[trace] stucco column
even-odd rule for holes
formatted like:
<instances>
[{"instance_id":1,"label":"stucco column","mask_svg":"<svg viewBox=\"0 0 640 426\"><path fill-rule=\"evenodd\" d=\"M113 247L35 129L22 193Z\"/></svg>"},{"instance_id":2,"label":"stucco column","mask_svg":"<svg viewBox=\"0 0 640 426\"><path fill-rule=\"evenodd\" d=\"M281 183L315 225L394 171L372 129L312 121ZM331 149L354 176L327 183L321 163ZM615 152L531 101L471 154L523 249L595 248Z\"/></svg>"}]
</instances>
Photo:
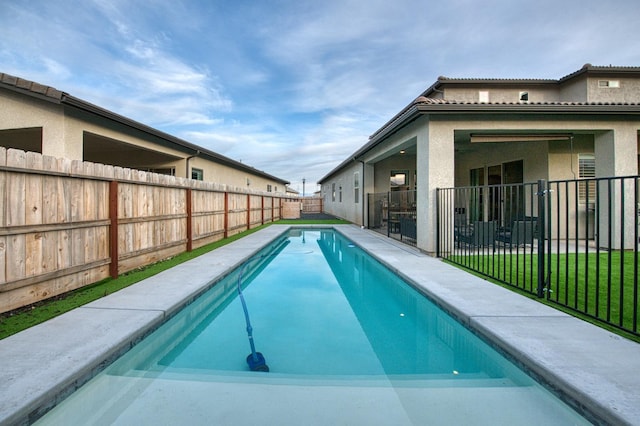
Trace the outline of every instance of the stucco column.
<instances>
[{"instance_id":1,"label":"stucco column","mask_svg":"<svg viewBox=\"0 0 640 426\"><path fill-rule=\"evenodd\" d=\"M596 213L600 224L599 240L601 246L605 247L609 246L609 237L611 237L611 249L631 249L636 246L633 240L634 230L634 216L637 210L634 201L634 189L632 180L616 180L611 183L611 192L609 192L609 184L604 181L600 182L600 207ZM637 159L638 153L638 130L635 126L621 122L613 130L596 134L594 148L597 177L630 176L637 175L638 169ZM610 221L609 219L609 206L613 207ZM609 223L611 227L611 236L609 236ZM624 236L624 243L620 236Z\"/></svg>"},{"instance_id":2,"label":"stucco column","mask_svg":"<svg viewBox=\"0 0 640 426\"><path fill-rule=\"evenodd\" d=\"M638 129L633 125L621 123L617 126L613 130L595 135L595 149L596 173L597 177L624 176L637 175L638 171L637 157L638 155Z\"/></svg>"},{"instance_id":3,"label":"stucco column","mask_svg":"<svg viewBox=\"0 0 640 426\"><path fill-rule=\"evenodd\" d=\"M364 176L361 176L361 189L363 200L363 207L359 216L360 218L360 223L366 227L370 226L369 221L369 205L368 194L375 192L375 178L374 180L375 169L373 164L365 163L363 168L363 172Z\"/></svg>"},{"instance_id":4,"label":"stucco column","mask_svg":"<svg viewBox=\"0 0 640 426\"><path fill-rule=\"evenodd\" d=\"M81 124L65 116L62 117L58 122L52 122L46 121L42 133L42 154L58 158L67 158L73 160L83 160L83 140L84 130Z\"/></svg>"},{"instance_id":5,"label":"stucco column","mask_svg":"<svg viewBox=\"0 0 640 426\"><path fill-rule=\"evenodd\" d=\"M417 211L418 221L417 246L426 252L435 255L436 251L437 220L436 205L436 189L454 187L454 131L453 126L437 122L429 121L420 127L417 136Z\"/></svg>"}]
</instances>

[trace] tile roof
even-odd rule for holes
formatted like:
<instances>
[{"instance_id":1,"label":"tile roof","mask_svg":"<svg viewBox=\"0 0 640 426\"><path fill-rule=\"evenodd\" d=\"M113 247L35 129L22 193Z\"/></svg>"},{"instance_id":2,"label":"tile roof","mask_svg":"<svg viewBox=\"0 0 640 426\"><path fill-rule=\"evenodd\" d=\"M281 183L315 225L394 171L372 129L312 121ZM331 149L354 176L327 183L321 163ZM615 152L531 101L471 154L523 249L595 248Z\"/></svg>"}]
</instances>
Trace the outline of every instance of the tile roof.
<instances>
[{"instance_id":1,"label":"tile roof","mask_svg":"<svg viewBox=\"0 0 640 426\"><path fill-rule=\"evenodd\" d=\"M462 101L430 98L423 96L419 96L413 103L413 105L421 104L434 105L504 105L523 106L530 105L569 106L603 106L607 105L612 106L623 106L627 105L632 106L640 105L640 103L634 102L623 102L619 103L611 102L588 102L552 101L538 102L529 101L525 102L489 102L467 101Z\"/></svg>"},{"instance_id":2,"label":"tile roof","mask_svg":"<svg viewBox=\"0 0 640 426\"><path fill-rule=\"evenodd\" d=\"M552 79L535 79L529 78L525 79L515 78L452 78L444 76L437 77L439 82L469 83L498 83L502 84L507 83L515 83L520 84L524 83L533 84L540 83L544 84L549 83L557 83L558 80Z\"/></svg>"},{"instance_id":3,"label":"tile roof","mask_svg":"<svg viewBox=\"0 0 640 426\"><path fill-rule=\"evenodd\" d=\"M614 74L625 73L623 74L632 73L640 73L640 67L634 66L594 66L588 63L580 69L563 77L562 77L557 81L563 82L570 79L582 74L590 72L601 73L609 73Z\"/></svg>"},{"instance_id":4,"label":"tile roof","mask_svg":"<svg viewBox=\"0 0 640 426\"><path fill-rule=\"evenodd\" d=\"M19 91L31 92L30 93L47 97L60 102L63 99L64 93L52 87L44 85L28 80L17 77L4 73L0 73L0 83L8 88Z\"/></svg>"}]
</instances>

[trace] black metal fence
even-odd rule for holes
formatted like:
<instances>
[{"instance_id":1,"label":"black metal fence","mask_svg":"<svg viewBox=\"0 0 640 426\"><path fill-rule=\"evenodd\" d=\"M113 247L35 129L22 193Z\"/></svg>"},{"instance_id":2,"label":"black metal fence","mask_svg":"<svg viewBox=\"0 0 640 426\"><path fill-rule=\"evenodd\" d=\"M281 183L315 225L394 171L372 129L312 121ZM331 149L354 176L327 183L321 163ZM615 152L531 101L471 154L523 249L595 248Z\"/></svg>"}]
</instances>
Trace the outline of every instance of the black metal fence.
<instances>
[{"instance_id":1,"label":"black metal fence","mask_svg":"<svg viewBox=\"0 0 640 426\"><path fill-rule=\"evenodd\" d=\"M372 193L368 194L368 226L369 228L410 245L416 246L417 231L416 210L416 191L393 191L381 193Z\"/></svg>"},{"instance_id":2,"label":"black metal fence","mask_svg":"<svg viewBox=\"0 0 640 426\"><path fill-rule=\"evenodd\" d=\"M437 255L464 267L569 309L639 336L638 303L640 299L638 258L639 240L639 176L625 177L553 181L539 181L534 183L441 189L437 191L438 214Z\"/></svg>"}]
</instances>

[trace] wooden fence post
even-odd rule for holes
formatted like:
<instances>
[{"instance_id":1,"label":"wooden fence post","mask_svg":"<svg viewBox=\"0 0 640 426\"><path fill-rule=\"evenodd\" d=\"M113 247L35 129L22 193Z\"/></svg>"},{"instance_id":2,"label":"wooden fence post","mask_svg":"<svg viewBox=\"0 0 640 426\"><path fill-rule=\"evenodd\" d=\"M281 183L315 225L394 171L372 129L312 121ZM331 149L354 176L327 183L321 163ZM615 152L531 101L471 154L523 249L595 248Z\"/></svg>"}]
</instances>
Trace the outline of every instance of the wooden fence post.
<instances>
[{"instance_id":1,"label":"wooden fence post","mask_svg":"<svg viewBox=\"0 0 640 426\"><path fill-rule=\"evenodd\" d=\"M264 201L264 196L261 196L261 225L264 225L264 206L265 208Z\"/></svg>"},{"instance_id":2,"label":"wooden fence post","mask_svg":"<svg viewBox=\"0 0 640 426\"><path fill-rule=\"evenodd\" d=\"M228 238L229 222L229 199L228 201L229 194L226 190L224 193L224 226L223 224L224 230L224 239Z\"/></svg>"},{"instance_id":3,"label":"wooden fence post","mask_svg":"<svg viewBox=\"0 0 640 426\"><path fill-rule=\"evenodd\" d=\"M118 244L119 240L118 233L118 181L110 181L109 192L109 205L110 233L110 265L109 269L111 278L117 278L119 274L118 271Z\"/></svg>"},{"instance_id":4,"label":"wooden fence post","mask_svg":"<svg viewBox=\"0 0 640 426\"><path fill-rule=\"evenodd\" d=\"M186 220L187 220L186 226L187 240L187 246L186 248L187 252L191 252L193 249L193 240L192 217L192 188L187 188L186 193L186 204L187 216Z\"/></svg>"},{"instance_id":5,"label":"wooden fence post","mask_svg":"<svg viewBox=\"0 0 640 426\"><path fill-rule=\"evenodd\" d=\"M251 195L249 194L247 194L247 212L246 216L247 226L247 230L250 230L251 228Z\"/></svg>"}]
</instances>

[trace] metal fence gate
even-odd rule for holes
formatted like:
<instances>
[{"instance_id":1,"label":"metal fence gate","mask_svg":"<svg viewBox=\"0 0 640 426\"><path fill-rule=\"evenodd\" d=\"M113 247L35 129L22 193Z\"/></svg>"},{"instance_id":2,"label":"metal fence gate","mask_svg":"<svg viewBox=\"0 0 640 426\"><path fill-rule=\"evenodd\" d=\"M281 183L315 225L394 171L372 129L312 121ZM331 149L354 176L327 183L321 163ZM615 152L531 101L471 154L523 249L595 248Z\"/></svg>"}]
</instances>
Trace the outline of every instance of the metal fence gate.
<instances>
[{"instance_id":1,"label":"metal fence gate","mask_svg":"<svg viewBox=\"0 0 640 426\"><path fill-rule=\"evenodd\" d=\"M372 193L368 194L368 226L369 228L410 245L416 246L417 232L416 191L394 191L379 193Z\"/></svg>"}]
</instances>

